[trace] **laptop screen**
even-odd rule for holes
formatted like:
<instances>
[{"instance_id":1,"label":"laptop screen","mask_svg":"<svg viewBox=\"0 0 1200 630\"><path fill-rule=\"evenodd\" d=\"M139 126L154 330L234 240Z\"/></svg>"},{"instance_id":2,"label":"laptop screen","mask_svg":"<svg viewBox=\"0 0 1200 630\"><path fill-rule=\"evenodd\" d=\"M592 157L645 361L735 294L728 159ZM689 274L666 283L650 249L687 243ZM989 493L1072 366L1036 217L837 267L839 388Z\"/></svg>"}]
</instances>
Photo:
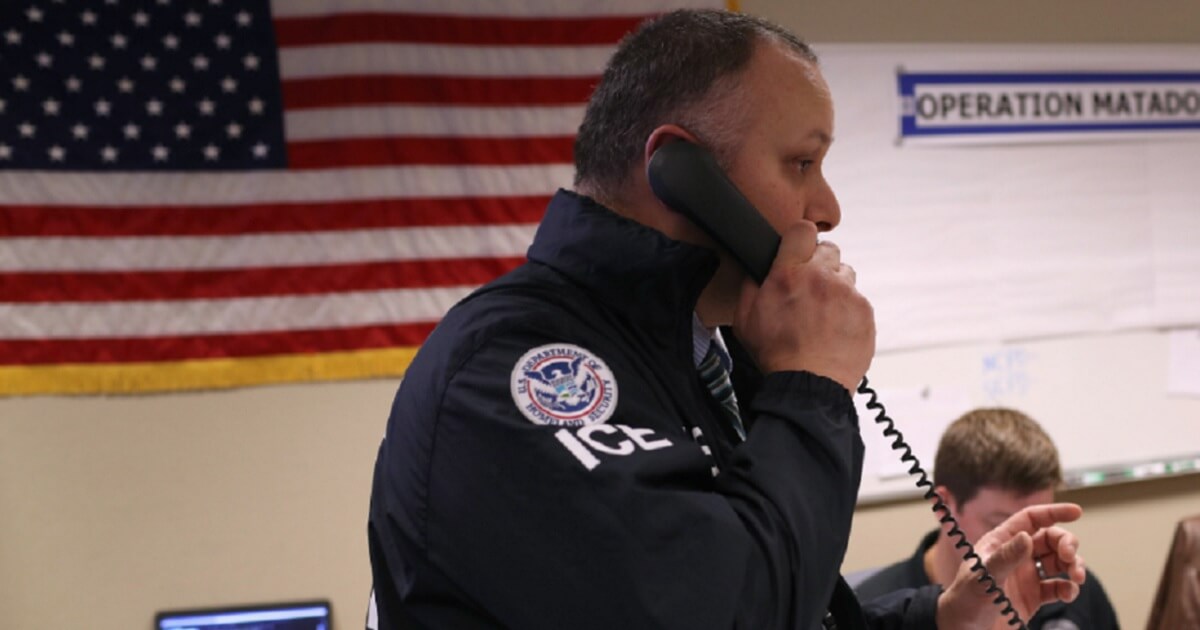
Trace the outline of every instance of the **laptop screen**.
<instances>
[{"instance_id":1,"label":"laptop screen","mask_svg":"<svg viewBox=\"0 0 1200 630\"><path fill-rule=\"evenodd\" d=\"M331 630L331 608L327 601L285 604L271 604L186 611L167 611L158 613L156 617L156 630Z\"/></svg>"}]
</instances>

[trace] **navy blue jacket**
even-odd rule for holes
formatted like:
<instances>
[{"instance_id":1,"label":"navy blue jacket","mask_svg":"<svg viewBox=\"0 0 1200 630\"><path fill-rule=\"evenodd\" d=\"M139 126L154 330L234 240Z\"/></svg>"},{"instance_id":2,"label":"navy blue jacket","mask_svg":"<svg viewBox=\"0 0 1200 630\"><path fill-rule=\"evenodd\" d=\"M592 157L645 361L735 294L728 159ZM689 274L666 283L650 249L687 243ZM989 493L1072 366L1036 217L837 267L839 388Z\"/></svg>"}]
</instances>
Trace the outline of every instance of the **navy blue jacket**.
<instances>
[{"instance_id":1,"label":"navy blue jacket","mask_svg":"<svg viewBox=\"0 0 1200 630\"><path fill-rule=\"evenodd\" d=\"M477 291L451 309L417 354L396 396L376 464L369 520L369 543L381 628L550 628L593 629L692 628L813 629L830 609L842 628L932 627L938 589L908 591L862 610L838 572L846 548L861 473L863 450L852 400L837 382L802 371L759 376L756 391L738 388L748 439L740 444L698 376L692 359L692 315L698 297L719 263L712 251L673 241L572 192L560 191L551 202L523 266Z\"/></svg>"}]
</instances>

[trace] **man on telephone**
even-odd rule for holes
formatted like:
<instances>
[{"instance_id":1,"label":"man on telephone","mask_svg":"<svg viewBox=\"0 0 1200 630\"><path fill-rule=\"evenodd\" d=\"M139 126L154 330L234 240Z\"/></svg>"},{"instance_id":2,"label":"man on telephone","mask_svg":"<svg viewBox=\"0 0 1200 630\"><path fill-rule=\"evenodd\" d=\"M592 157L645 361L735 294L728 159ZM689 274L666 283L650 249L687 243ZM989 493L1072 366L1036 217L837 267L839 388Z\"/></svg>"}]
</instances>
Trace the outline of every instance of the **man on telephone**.
<instances>
[{"instance_id":1,"label":"man on telephone","mask_svg":"<svg viewBox=\"0 0 1200 630\"><path fill-rule=\"evenodd\" d=\"M832 98L811 50L791 33L762 19L719 11L676 11L644 24L619 45L589 103L575 144L576 191L561 191L552 199L523 266L479 290L450 310L416 356L397 394L376 464L369 520L369 541L380 627L479 628L934 628L1007 627L994 597L965 569L950 585L905 591L861 605L840 575L861 473L863 449L851 395L874 357L874 314L835 244L817 238L839 225L841 208L821 169L834 135ZM671 142L691 142L712 150L720 167L782 237L774 263L760 287L720 242L659 200L647 184L646 164L657 149ZM1023 509L978 541L977 549L1023 619L1046 602L1073 599L1085 574L1076 537L1055 525L1079 517L1078 505L1054 504ZM1033 558L1063 577L1038 578Z\"/></svg>"}]
</instances>

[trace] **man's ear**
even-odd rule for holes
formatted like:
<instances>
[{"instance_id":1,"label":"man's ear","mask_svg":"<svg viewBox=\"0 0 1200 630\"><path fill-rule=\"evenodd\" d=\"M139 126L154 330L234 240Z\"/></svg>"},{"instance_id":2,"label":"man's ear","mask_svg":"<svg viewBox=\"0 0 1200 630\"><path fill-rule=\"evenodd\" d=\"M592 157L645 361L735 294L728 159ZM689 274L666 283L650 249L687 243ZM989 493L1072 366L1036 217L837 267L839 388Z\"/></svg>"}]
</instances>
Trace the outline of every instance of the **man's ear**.
<instances>
[{"instance_id":1,"label":"man's ear","mask_svg":"<svg viewBox=\"0 0 1200 630\"><path fill-rule=\"evenodd\" d=\"M654 129L648 137L644 149L644 160L643 164L647 164L656 150L663 145L673 141L682 140L696 144L700 144L699 140L691 133L679 126L674 124L664 124Z\"/></svg>"},{"instance_id":2,"label":"man's ear","mask_svg":"<svg viewBox=\"0 0 1200 630\"><path fill-rule=\"evenodd\" d=\"M944 485L937 485L934 489L942 498L944 503L949 509L952 516L958 518L961 512L961 504L956 496ZM937 514L938 518L941 518L941 514Z\"/></svg>"}]
</instances>

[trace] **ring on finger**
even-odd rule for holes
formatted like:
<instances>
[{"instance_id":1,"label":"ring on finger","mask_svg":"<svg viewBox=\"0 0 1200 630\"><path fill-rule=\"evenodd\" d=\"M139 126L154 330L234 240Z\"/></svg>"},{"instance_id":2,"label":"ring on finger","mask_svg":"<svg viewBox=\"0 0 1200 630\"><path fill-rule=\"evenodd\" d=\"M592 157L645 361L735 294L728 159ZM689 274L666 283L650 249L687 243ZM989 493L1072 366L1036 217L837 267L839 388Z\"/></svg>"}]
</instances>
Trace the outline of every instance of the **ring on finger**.
<instances>
[{"instance_id":1,"label":"ring on finger","mask_svg":"<svg viewBox=\"0 0 1200 630\"><path fill-rule=\"evenodd\" d=\"M1036 570L1038 575L1041 580L1047 580L1051 579L1049 575L1046 574L1043 564L1040 558L1035 558L1035 564Z\"/></svg>"}]
</instances>

